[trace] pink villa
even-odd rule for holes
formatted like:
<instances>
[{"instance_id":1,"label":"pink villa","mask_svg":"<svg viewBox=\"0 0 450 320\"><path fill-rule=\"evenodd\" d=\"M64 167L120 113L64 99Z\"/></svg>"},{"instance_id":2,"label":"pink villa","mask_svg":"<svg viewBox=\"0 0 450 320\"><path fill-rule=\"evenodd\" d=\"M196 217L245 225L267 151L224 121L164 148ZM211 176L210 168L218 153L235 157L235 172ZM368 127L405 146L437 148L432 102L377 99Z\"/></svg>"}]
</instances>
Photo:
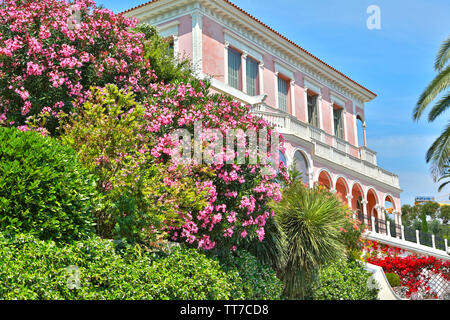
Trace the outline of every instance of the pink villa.
<instances>
[{"instance_id":1,"label":"pink villa","mask_svg":"<svg viewBox=\"0 0 450 320\"><path fill-rule=\"evenodd\" d=\"M201 77L211 76L213 90L230 95L242 103L251 105L254 112L273 124L286 140L285 160L289 166L294 161L301 172L304 182L310 185L320 183L341 196L355 212L365 217L365 221L375 232L375 225L384 223L384 210L392 207L396 226L400 230L401 220L400 188L398 176L377 166L377 153L366 146L366 134L365 103L374 99L376 94L348 77L227 0L155 0L123 12L127 16L133 16L143 22L155 25L162 36L172 39L174 52L178 56L190 58L195 69ZM363 139L358 139L358 127L362 128ZM398 230L395 237L400 238Z\"/></svg>"}]
</instances>

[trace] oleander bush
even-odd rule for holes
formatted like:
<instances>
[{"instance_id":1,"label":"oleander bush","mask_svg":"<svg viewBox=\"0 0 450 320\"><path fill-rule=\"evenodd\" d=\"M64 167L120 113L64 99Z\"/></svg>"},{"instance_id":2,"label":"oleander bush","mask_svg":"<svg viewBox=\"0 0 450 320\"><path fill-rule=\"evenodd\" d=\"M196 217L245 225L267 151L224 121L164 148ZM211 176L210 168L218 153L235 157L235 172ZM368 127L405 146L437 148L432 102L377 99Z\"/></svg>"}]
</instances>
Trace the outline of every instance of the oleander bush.
<instances>
[{"instance_id":1,"label":"oleander bush","mask_svg":"<svg viewBox=\"0 0 450 320\"><path fill-rule=\"evenodd\" d=\"M104 207L96 212L97 233L104 238L127 239L143 244L147 244L161 234L165 225L170 221L171 226L181 222L180 215L204 209L207 204L207 192L198 189L194 179L180 170L174 175L167 166L161 163L157 164L149 151L156 138L145 131L145 107L135 100L135 95L118 88L112 84L103 88L91 88L90 97L77 114L72 116L63 127L62 142L77 151L79 158L83 165L99 178L97 185L98 191L104 195ZM168 178L175 180L170 184L165 182Z\"/></svg>"},{"instance_id":2,"label":"oleander bush","mask_svg":"<svg viewBox=\"0 0 450 320\"><path fill-rule=\"evenodd\" d=\"M369 286L371 273L365 270L361 262L354 260L349 260L343 259L329 265L320 272L318 279L313 286L312 295L312 299L319 300L376 300L378 295L378 290L375 284Z\"/></svg>"},{"instance_id":3,"label":"oleander bush","mask_svg":"<svg viewBox=\"0 0 450 320\"><path fill-rule=\"evenodd\" d=\"M278 201L280 197L280 180L288 179L283 162L276 163L274 168L269 156L263 156L260 164L246 161L251 158L251 150L243 154L245 162L241 164L235 153L227 151L227 146L206 137L214 130L227 139L231 135L239 146L250 149L250 139L238 139L239 133L253 130L267 133L267 139L276 133L266 121L251 114L249 106L243 106L229 97L209 93L207 85L198 79L192 83L156 84L150 87L151 94L145 102L140 102L120 88L110 85L103 88L94 88L80 112L69 121L62 137L63 141L75 149L84 163L99 175L104 193L122 195L123 186L148 209L156 209L159 199L173 202L163 208L164 230L173 241L185 242L195 247L210 250L217 246L235 249L247 235L258 235L252 238L259 242L264 239L266 222L274 216L267 203L271 200ZM196 152L196 138L203 140L199 149L204 160L200 162L194 157L173 157L174 151L180 148L181 143L175 134L190 135L189 146ZM144 175L150 174L151 181L159 169L162 183L148 187ZM279 150L283 149L283 140L280 136ZM158 233L158 223L153 223ZM191 136L200 135L193 140ZM162 196L155 197L160 191Z\"/></svg>"},{"instance_id":4,"label":"oleander bush","mask_svg":"<svg viewBox=\"0 0 450 320\"><path fill-rule=\"evenodd\" d=\"M88 0L63 1L57 0L13 0L0 3L0 96L0 123L17 126L29 125L30 121L35 122L43 130L55 133L61 116L74 110L74 101L84 101L86 94L92 85L104 86L109 83L114 83L121 87L130 88L137 93L145 95L150 84L155 82L157 78L150 66L151 62L146 56L146 39L143 33L133 31L138 21L96 6L94 1Z\"/></svg>"},{"instance_id":5,"label":"oleander bush","mask_svg":"<svg viewBox=\"0 0 450 320\"><path fill-rule=\"evenodd\" d=\"M119 250L112 240L103 240L97 237L86 240L63 244L51 241L42 241L31 235L8 235L0 232L0 299L49 299L53 300L92 299L234 299L233 293L237 293L237 298L243 297L237 287L240 282L238 273L234 271L223 272L218 261L208 257L198 250L177 248L160 256L143 251L137 247L126 247ZM70 266L75 266L75 271L71 271Z\"/></svg>"},{"instance_id":6,"label":"oleander bush","mask_svg":"<svg viewBox=\"0 0 450 320\"><path fill-rule=\"evenodd\" d=\"M68 147L61 145L56 139L43 137L38 132L22 132L15 128L0 127L0 229L5 232L30 233L41 239L66 240L74 240L88 237L94 230L94 222L93 213L99 205L100 197L96 189L96 178L91 174L79 163L76 153Z\"/></svg>"}]
</instances>

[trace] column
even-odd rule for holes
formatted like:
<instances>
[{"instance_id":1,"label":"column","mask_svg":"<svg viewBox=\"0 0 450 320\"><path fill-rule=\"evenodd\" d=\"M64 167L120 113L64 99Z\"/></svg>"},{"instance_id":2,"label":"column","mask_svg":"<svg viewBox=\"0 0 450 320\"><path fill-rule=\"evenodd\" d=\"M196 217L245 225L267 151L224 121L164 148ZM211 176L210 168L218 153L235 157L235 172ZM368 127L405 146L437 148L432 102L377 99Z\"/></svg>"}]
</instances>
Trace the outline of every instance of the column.
<instances>
[{"instance_id":1,"label":"column","mask_svg":"<svg viewBox=\"0 0 450 320\"><path fill-rule=\"evenodd\" d=\"M277 109L279 109L278 94L278 80L279 72L275 72L275 78L274 76L275 82L275 87L274 85L275 91L275 105Z\"/></svg>"},{"instance_id":2,"label":"column","mask_svg":"<svg viewBox=\"0 0 450 320\"><path fill-rule=\"evenodd\" d=\"M290 82L290 93L291 113L295 118L295 80L292 79Z\"/></svg>"},{"instance_id":3,"label":"column","mask_svg":"<svg viewBox=\"0 0 450 320\"><path fill-rule=\"evenodd\" d=\"M363 209L364 222L363 223L368 226L369 225L368 222L369 222L368 220L367 209L367 205L368 201L366 200L362 200L361 202Z\"/></svg>"},{"instance_id":4,"label":"column","mask_svg":"<svg viewBox=\"0 0 450 320\"><path fill-rule=\"evenodd\" d=\"M378 213L378 218L380 222L380 225L383 226L383 230L385 234L387 234L387 230L386 217L384 213L386 209L386 208L380 206L380 211Z\"/></svg>"},{"instance_id":5,"label":"column","mask_svg":"<svg viewBox=\"0 0 450 320\"><path fill-rule=\"evenodd\" d=\"M334 136L335 135L334 118L334 110L333 112L334 106L334 102L335 101L331 100L330 105L330 111L331 127L331 132L330 134ZM338 147L334 144L333 145L334 147ZM334 142L335 138L334 140L333 138L333 144Z\"/></svg>"},{"instance_id":6,"label":"column","mask_svg":"<svg viewBox=\"0 0 450 320\"><path fill-rule=\"evenodd\" d=\"M322 95L319 91L318 101L318 105L317 106L318 110L319 124L319 128L323 130L324 127L323 126L322 108Z\"/></svg>"},{"instance_id":7,"label":"column","mask_svg":"<svg viewBox=\"0 0 450 320\"><path fill-rule=\"evenodd\" d=\"M309 188L312 188L314 184L314 174L312 171L309 175Z\"/></svg>"},{"instance_id":8,"label":"column","mask_svg":"<svg viewBox=\"0 0 450 320\"><path fill-rule=\"evenodd\" d=\"M352 205L352 201L353 197L351 194L347 194L346 197L348 205L351 210L355 210L354 209Z\"/></svg>"},{"instance_id":9,"label":"column","mask_svg":"<svg viewBox=\"0 0 450 320\"><path fill-rule=\"evenodd\" d=\"M200 11L196 10L191 14L192 18L192 36L193 48L192 52L193 56L193 67L198 73L202 73L202 15Z\"/></svg>"},{"instance_id":10,"label":"column","mask_svg":"<svg viewBox=\"0 0 450 320\"><path fill-rule=\"evenodd\" d=\"M347 112L344 104L342 113L343 119L342 118L343 123L344 139L346 141L348 141L347 129L347 125L346 114ZM348 150L348 145L347 147L347 152L348 154L350 150Z\"/></svg>"},{"instance_id":11,"label":"column","mask_svg":"<svg viewBox=\"0 0 450 320\"><path fill-rule=\"evenodd\" d=\"M228 54L229 42L227 41L225 41L224 50L224 83L227 84L228 84Z\"/></svg>"},{"instance_id":12,"label":"column","mask_svg":"<svg viewBox=\"0 0 450 320\"><path fill-rule=\"evenodd\" d=\"M307 94L308 90L308 89L306 85L304 85L304 104L305 108L304 109L306 113L305 123L309 123L308 112L308 104L307 100L309 99L307 99L308 93Z\"/></svg>"},{"instance_id":13,"label":"column","mask_svg":"<svg viewBox=\"0 0 450 320\"><path fill-rule=\"evenodd\" d=\"M364 147L367 147L367 143L366 130L366 123L364 120L363 125L363 129L364 143Z\"/></svg>"},{"instance_id":14,"label":"column","mask_svg":"<svg viewBox=\"0 0 450 320\"><path fill-rule=\"evenodd\" d=\"M396 238L400 238L399 239L401 238L400 232L401 234L401 220L400 215L398 211L394 211L395 226L396 234Z\"/></svg>"},{"instance_id":15,"label":"column","mask_svg":"<svg viewBox=\"0 0 450 320\"><path fill-rule=\"evenodd\" d=\"M178 58L179 56L179 50L178 35L173 35L174 54L175 58Z\"/></svg>"},{"instance_id":16,"label":"column","mask_svg":"<svg viewBox=\"0 0 450 320\"><path fill-rule=\"evenodd\" d=\"M260 95L264 94L264 80L263 82L264 74L264 63L262 62L260 62L259 65L258 80L259 78L259 93Z\"/></svg>"},{"instance_id":17,"label":"column","mask_svg":"<svg viewBox=\"0 0 450 320\"><path fill-rule=\"evenodd\" d=\"M377 218L376 216L375 222L376 226L373 226L378 228L378 233L381 233L380 227L381 223L381 206L377 204L378 205L374 205L376 206L374 207L377 213Z\"/></svg>"},{"instance_id":18,"label":"column","mask_svg":"<svg viewBox=\"0 0 450 320\"><path fill-rule=\"evenodd\" d=\"M246 63L248 54L245 50L241 55L241 61L242 79L242 91L245 93L247 93L247 86L246 81L247 77L246 74Z\"/></svg>"}]
</instances>

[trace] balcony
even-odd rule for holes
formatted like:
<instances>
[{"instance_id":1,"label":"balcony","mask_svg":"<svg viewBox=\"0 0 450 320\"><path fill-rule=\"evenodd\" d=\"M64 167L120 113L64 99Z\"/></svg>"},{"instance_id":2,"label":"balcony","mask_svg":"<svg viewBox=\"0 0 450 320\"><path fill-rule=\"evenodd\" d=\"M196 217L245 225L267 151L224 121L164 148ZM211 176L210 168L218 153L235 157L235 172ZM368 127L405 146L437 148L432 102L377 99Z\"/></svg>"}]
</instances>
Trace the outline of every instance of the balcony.
<instances>
[{"instance_id":1,"label":"balcony","mask_svg":"<svg viewBox=\"0 0 450 320\"><path fill-rule=\"evenodd\" d=\"M391 246L400 248L410 252L428 256L433 256L440 259L446 260L450 260L450 249L448 245L448 240L437 236L407 227L385 219L379 219L374 216L369 216L358 212L353 216L362 222L367 226L367 230L363 235L364 238Z\"/></svg>"},{"instance_id":2,"label":"balcony","mask_svg":"<svg viewBox=\"0 0 450 320\"><path fill-rule=\"evenodd\" d=\"M322 130L301 121L290 115L271 108L263 104L253 106L253 112L260 116L276 128L281 134L288 135L292 135L314 144L315 148L315 155L342 166L361 174L394 187L400 189L398 176L377 166L376 152L366 147L357 147Z\"/></svg>"}]
</instances>

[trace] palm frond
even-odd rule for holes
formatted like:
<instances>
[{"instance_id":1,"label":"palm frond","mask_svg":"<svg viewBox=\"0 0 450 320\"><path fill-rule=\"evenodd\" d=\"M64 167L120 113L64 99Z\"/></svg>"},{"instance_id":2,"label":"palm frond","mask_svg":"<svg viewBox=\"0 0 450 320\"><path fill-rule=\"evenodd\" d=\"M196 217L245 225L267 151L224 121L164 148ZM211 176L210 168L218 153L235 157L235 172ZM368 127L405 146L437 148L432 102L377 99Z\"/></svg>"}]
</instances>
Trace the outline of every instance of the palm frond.
<instances>
[{"instance_id":1,"label":"palm frond","mask_svg":"<svg viewBox=\"0 0 450 320\"><path fill-rule=\"evenodd\" d=\"M307 188L299 181L294 181L288 188L284 190L282 200L278 203L273 203L272 207L275 212L275 223L278 225L282 243L282 251L280 259L280 277L285 284L285 294L292 298L304 298L308 289L320 268L331 261L335 261L345 256L345 247L342 241L340 229L345 225L345 209L338 198L326 191L315 188L311 189Z\"/></svg>"},{"instance_id":2,"label":"palm frond","mask_svg":"<svg viewBox=\"0 0 450 320\"><path fill-rule=\"evenodd\" d=\"M442 181L447 180L439 186L438 191L439 192L441 192L445 186L449 184L450 182L450 165L446 165L443 170L443 174L441 176L438 180L439 182Z\"/></svg>"},{"instance_id":3,"label":"palm frond","mask_svg":"<svg viewBox=\"0 0 450 320\"><path fill-rule=\"evenodd\" d=\"M445 186L449 184L450 182L450 177L447 177L448 180L449 178L449 180L441 184L438 189L438 192L441 192Z\"/></svg>"},{"instance_id":4,"label":"palm frond","mask_svg":"<svg viewBox=\"0 0 450 320\"><path fill-rule=\"evenodd\" d=\"M445 112L450 105L450 91L449 93L442 97L433 107L430 112L428 116L428 120L431 122L433 121L444 112Z\"/></svg>"},{"instance_id":5,"label":"palm frond","mask_svg":"<svg viewBox=\"0 0 450 320\"><path fill-rule=\"evenodd\" d=\"M437 177L443 174L443 171L449 162L450 152L450 120L446 128L437 139L436 139L428 150L426 156L426 162L432 162L432 172L435 177Z\"/></svg>"},{"instance_id":6,"label":"palm frond","mask_svg":"<svg viewBox=\"0 0 450 320\"><path fill-rule=\"evenodd\" d=\"M435 61L435 70L437 71L441 71L447 62L450 58L450 36L448 39L443 42L441 46Z\"/></svg>"},{"instance_id":7,"label":"palm frond","mask_svg":"<svg viewBox=\"0 0 450 320\"><path fill-rule=\"evenodd\" d=\"M421 95L413 113L413 118L417 121L422 115L429 103L435 99L443 90L447 89L450 85L450 66L448 66L438 74L432 81Z\"/></svg>"}]
</instances>

